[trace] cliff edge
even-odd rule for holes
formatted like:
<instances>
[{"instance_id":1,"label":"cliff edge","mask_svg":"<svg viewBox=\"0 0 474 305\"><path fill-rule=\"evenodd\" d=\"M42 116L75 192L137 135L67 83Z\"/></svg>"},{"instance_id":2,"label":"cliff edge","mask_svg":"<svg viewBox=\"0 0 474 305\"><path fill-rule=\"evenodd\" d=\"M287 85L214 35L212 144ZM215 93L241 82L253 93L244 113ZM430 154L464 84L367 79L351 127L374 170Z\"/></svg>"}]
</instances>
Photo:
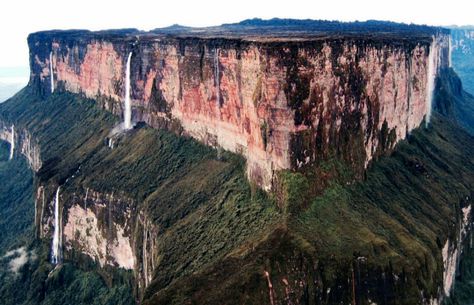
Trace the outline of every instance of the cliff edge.
<instances>
[{"instance_id":1,"label":"cliff edge","mask_svg":"<svg viewBox=\"0 0 474 305\"><path fill-rule=\"evenodd\" d=\"M123 30L95 32L83 31L55 31L34 33L29 36L31 77L30 84L46 95L55 90L72 92L97 100L101 106L117 115L126 116L125 99L130 98L132 122L144 122L155 128L166 128L197 139L205 144L243 155L247 160L247 172L249 179L268 191L274 187L277 171L284 169L301 170L335 152L344 158L360 176L374 156L390 149L423 121L429 119L434 81L439 69L449 65L449 39L446 31L436 28L372 22L352 24L310 21L294 24L280 20L261 24L255 20L233 25L202 29L183 28L178 26L146 32Z\"/></svg>"}]
</instances>

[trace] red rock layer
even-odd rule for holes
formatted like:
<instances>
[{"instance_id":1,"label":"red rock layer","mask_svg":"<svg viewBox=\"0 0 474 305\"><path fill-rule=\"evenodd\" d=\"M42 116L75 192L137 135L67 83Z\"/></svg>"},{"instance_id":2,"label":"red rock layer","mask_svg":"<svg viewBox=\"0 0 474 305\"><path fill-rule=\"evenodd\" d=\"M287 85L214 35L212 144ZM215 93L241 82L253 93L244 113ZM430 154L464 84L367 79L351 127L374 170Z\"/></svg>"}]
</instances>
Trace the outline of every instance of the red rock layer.
<instances>
[{"instance_id":1,"label":"red rock layer","mask_svg":"<svg viewBox=\"0 0 474 305\"><path fill-rule=\"evenodd\" d=\"M339 154L352 165L356 172L364 169L375 154L391 147L422 122L427 113L429 41L417 43L402 41L387 43L349 39L331 39L297 42L256 42L215 39L177 40L172 38L130 42L125 41L83 40L65 42L60 39L46 45L53 53L53 69L57 88L83 94L88 97L107 100L106 107L121 116L123 107L125 64L128 52L133 52L131 74L133 120L146 122L154 127L171 126L171 122L179 122L184 134L191 136L207 144L242 154L246 157L249 178L265 189L271 189L277 170L303 168L334 153ZM38 79L47 87L49 78L49 57L34 55L31 80ZM447 65L443 51L448 37L440 36L435 40L439 46L440 65Z\"/></svg>"}]
</instances>

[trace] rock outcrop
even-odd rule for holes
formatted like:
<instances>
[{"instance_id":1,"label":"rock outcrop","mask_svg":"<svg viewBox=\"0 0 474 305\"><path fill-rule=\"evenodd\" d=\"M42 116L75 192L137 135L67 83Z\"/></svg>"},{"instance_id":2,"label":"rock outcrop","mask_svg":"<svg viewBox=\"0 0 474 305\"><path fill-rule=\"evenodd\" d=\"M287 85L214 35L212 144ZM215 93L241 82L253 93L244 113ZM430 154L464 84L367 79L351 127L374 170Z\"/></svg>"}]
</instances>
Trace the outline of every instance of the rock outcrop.
<instances>
[{"instance_id":1,"label":"rock outcrop","mask_svg":"<svg viewBox=\"0 0 474 305\"><path fill-rule=\"evenodd\" d=\"M88 255L102 266L108 265L131 270L134 268L135 262L132 247L131 237L132 235L134 211L136 206L132 200L128 200L123 196L119 196L112 194L102 194L92 190L87 189L85 196L74 194L66 213L64 223L64 244L66 253L74 252Z\"/></svg>"},{"instance_id":2,"label":"rock outcrop","mask_svg":"<svg viewBox=\"0 0 474 305\"><path fill-rule=\"evenodd\" d=\"M351 164L355 172L361 173L374 156L392 147L408 133L420 125L431 107L430 76L434 78L439 67L447 67L449 63L449 38L444 32L433 30L433 37L427 34L409 38L382 34L372 37L362 37L355 35L281 38L255 37L196 37L127 31L110 33L81 31L65 32L57 31L36 33L29 36L31 76L29 85L36 86L44 95L49 94L51 85L50 63L54 74L55 89L77 93L98 100L103 107L118 115L122 115L125 86L125 65L128 54L132 51L131 68L131 86L132 116L135 122L142 121L156 128L165 127L195 138L204 143L242 154L247 160L247 172L250 179L266 190L272 189L276 171L283 169L301 169L334 153L340 154ZM434 57L434 62L430 64L430 51Z\"/></svg>"},{"instance_id":3,"label":"rock outcrop","mask_svg":"<svg viewBox=\"0 0 474 305\"><path fill-rule=\"evenodd\" d=\"M460 217L458 232L454 237L447 240L442 250L443 262L444 266L443 279L443 296L449 296L454 284L455 277L457 269L459 264L459 260L462 252L462 245L466 237L470 234L472 234L471 227L473 223L471 211L472 205L468 204L462 208L462 214ZM467 201L470 198L466 198Z\"/></svg>"},{"instance_id":4,"label":"rock outcrop","mask_svg":"<svg viewBox=\"0 0 474 305\"><path fill-rule=\"evenodd\" d=\"M30 168L36 173L41 167L42 163L39 146L33 139L31 135L28 130L24 129L17 130L16 132L13 132L13 138L12 136L12 127L0 120L0 140L3 140L9 143L18 149L19 151L26 159ZM12 144L12 138L14 142Z\"/></svg>"}]
</instances>

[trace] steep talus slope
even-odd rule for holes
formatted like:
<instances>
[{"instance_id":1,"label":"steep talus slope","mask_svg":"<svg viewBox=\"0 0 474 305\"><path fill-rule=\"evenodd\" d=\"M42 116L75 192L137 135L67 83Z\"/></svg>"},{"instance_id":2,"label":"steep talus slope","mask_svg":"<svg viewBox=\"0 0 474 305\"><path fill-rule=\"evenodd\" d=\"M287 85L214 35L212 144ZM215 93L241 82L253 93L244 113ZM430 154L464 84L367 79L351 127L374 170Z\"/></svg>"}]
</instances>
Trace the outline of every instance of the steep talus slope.
<instances>
[{"instance_id":1,"label":"steep talus slope","mask_svg":"<svg viewBox=\"0 0 474 305\"><path fill-rule=\"evenodd\" d=\"M473 138L443 118L437 116L429 130L419 129L399 145L390 157L382 157L367 173L366 181L350 183L344 175L339 175L320 196L307 198L313 182L298 174L290 174L286 177L289 191L288 201L290 212L287 227L278 230L253 251L243 249L214 265L210 270L191 276L150 297L144 304L180 304L187 300L189 304L221 304L222 300L227 304L271 304L273 299L274 304L334 304L355 302L359 304L419 304L423 299L437 298L442 281L443 267L441 249L445 240L454 237L456 224L455 220L464 208L473 203L462 199L471 198L474 185ZM332 169L339 167L326 163L325 168Z\"/></svg>"},{"instance_id":2,"label":"steep talus slope","mask_svg":"<svg viewBox=\"0 0 474 305\"><path fill-rule=\"evenodd\" d=\"M19 128L28 128L40 145L43 165L37 174L36 191L38 234L47 242L52 233L53 199L57 186L61 186L60 199L61 203L65 261L72 260L86 268L91 268L91 258L105 271L105 279L114 278L113 265L133 270L138 295L151 280L154 272L158 275L160 285L164 287L174 279L200 269L207 264L231 251L247 239L258 238L280 217L277 208L268 195L249 184L245 178L244 163L239 157L204 146L192 140L142 126L113 138L113 150L108 144L109 135L116 118L98 109L95 103L70 94L56 94L43 101L28 87L1 107L2 121L15 124ZM82 214L92 226L80 228ZM124 258L120 250L129 249L128 257ZM118 243L116 247L105 246L105 241L110 244Z\"/></svg>"},{"instance_id":3,"label":"steep talus slope","mask_svg":"<svg viewBox=\"0 0 474 305\"><path fill-rule=\"evenodd\" d=\"M34 222L33 183L33 174L23 158L15 158L9 162L10 146L5 142L0 140L0 181L3 181L0 185L0 249L3 251L12 246L18 246L20 240L26 236L32 235Z\"/></svg>"}]
</instances>

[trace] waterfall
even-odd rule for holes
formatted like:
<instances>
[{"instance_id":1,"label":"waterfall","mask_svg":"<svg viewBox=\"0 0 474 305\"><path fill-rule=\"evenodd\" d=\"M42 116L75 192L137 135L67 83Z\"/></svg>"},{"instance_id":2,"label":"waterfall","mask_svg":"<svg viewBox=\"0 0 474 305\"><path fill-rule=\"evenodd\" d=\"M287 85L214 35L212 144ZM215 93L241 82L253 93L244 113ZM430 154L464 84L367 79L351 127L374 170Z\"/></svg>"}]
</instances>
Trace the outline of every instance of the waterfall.
<instances>
[{"instance_id":1,"label":"waterfall","mask_svg":"<svg viewBox=\"0 0 474 305\"><path fill-rule=\"evenodd\" d=\"M125 81L126 83L124 113L124 127L125 129L129 129L132 127L131 122L131 112L130 91L130 66L131 62L132 52L130 52L128 56L126 67L126 77Z\"/></svg>"},{"instance_id":2,"label":"waterfall","mask_svg":"<svg viewBox=\"0 0 474 305\"><path fill-rule=\"evenodd\" d=\"M11 138L10 153L9 160L12 160L14 155L15 143L15 134L14 125L12 125L11 128Z\"/></svg>"},{"instance_id":3,"label":"waterfall","mask_svg":"<svg viewBox=\"0 0 474 305\"><path fill-rule=\"evenodd\" d=\"M216 97L217 103L219 106L220 102L220 82L219 73L220 75L219 66L219 50L217 49L215 49L214 66L215 64L215 79L216 93Z\"/></svg>"},{"instance_id":4,"label":"waterfall","mask_svg":"<svg viewBox=\"0 0 474 305\"><path fill-rule=\"evenodd\" d=\"M49 57L50 73L51 89L51 93L54 93L54 82L53 65L52 61L53 55L51 51Z\"/></svg>"},{"instance_id":5,"label":"waterfall","mask_svg":"<svg viewBox=\"0 0 474 305\"><path fill-rule=\"evenodd\" d=\"M55 206L54 225L54 231L52 247L52 257L51 262L54 264L59 264L61 261L61 255L60 251L61 245L61 239L59 209L59 199L60 187L58 187L56 193L54 202Z\"/></svg>"},{"instance_id":6,"label":"waterfall","mask_svg":"<svg viewBox=\"0 0 474 305\"><path fill-rule=\"evenodd\" d=\"M452 66L452 39L450 35L449 37L449 46L448 44L449 53L448 57L449 65L450 69Z\"/></svg>"},{"instance_id":7,"label":"waterfall","mask_svg":"<svg viewBox=\"0 0 474 305\"><path fill-rule=\"evenodd\" d=\"M435 81L437 70L437 61L438 53L436 41L433 36L433 40L429 50L428 65L427 75L426 109L426 127L430 123L430 119L432 110L433 93L435 85Z\"/></svg>"}]
</instances>

